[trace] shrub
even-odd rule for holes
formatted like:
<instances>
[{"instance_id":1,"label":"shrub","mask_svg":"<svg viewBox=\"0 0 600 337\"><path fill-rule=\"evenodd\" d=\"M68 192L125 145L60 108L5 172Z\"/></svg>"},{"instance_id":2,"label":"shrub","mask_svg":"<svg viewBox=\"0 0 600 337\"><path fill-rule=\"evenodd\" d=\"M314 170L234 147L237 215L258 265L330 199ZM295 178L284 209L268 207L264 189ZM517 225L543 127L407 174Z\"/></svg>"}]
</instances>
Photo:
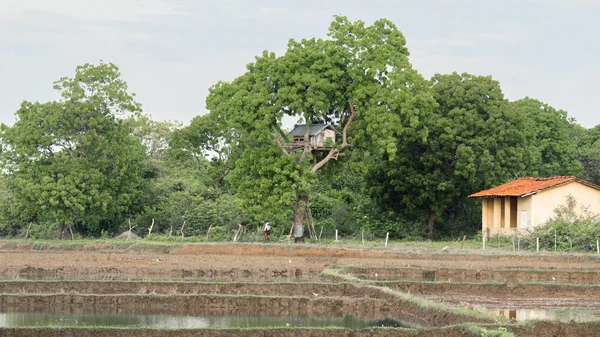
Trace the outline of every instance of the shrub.
<instances>
[{"instance_id":1,"label":"shrub","mask_svg":"<svg viewBox=\"0 0 600 337\"><path fill-rule=\"evenodd\" d=\"M540 249L551 250L555 250L555 237L556 239L556 250L561 251L568 251L572 250L581 251L596 251L596 242L600 237L600 218L596 215L591 213L587 208L583 207L579 215L576 211L577 203L573 196L569 196L565 205L561 205L555 209L555 217L549 220L545 225L536 227L525 239L522 243L525 248L536 249L537 239L539 236Z\"/></svg>"}]
</instances>

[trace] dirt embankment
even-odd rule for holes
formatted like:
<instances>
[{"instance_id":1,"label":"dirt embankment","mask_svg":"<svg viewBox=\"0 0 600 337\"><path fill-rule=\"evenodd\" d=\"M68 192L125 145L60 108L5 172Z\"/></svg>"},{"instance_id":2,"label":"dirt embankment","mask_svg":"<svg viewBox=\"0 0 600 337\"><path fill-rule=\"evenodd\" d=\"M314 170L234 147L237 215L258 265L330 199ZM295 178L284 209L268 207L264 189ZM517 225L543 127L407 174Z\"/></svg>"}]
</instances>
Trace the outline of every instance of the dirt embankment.
<instances>
[{"instance_id":1,"label":"dirt embankment","mask_svg":"<svg viewBox=\"0 0 600 337\"><path fill-rule=\"evenodd\" d=\"M0 295L0 308L9 308L13 311L47 311L50 307L52 311L67 312L75 310L82 312L98 312L113 313L118 312L143 313L161 313L202 316L209 308L211 312L228 313L245 313L249 315L266 311L277 316L283 315L288 316L327 316L340 317L346 315L384 317L390 310L389 305L383 300L363 298L359 300L333 297L327 298L320 298L268 296L192 295L132 295L128 294L106 295L48 294L50 295Z\"/></svg>"},{"instance_id":2,"label":"dirt embankment","mask_svg":"<svg viewBox=\"0 0 600 337\"><path fill-rule=\"evenodd\" d=\"M271 296L308 296L335 297L360 298L365 296L358 287L348 283L299 282L289 283L267 282L263 283L231 282L163 282L109 281L12 281L8 282L0 282L0 293L5 294L106 294L175 295L194 295L205 294ZM500 283L464 283L400 281L396 282L378 282L377 285L401 292L436 300L455 303L465 302L482 304L487 303L502 307L514 307L521 303L535 304L541 307L600 307L600 285L531 284L508 285Z\"/></svg>"},{"instance_id":3,"label":"dirt embankment","mask_svg":"<svg viewBox=\"0 0 600 337\"><path fill-rule=\"evenodd\" d=\"M207 312L207 308L220 313L243 312L250 316L256 308L268 308L272 314L293 316L302 315L331 315L338 316L350 314L355 316L379 318L388 317L417 326L443 326L468 322L489 323L496 321L478 316L468 315L441 308L421 305L419 301L404 298L398 293L389 292L383 287L357 285L346 283L209 283L187 282L172 283L167 282L18 282L0 282L0 309L31 311L52 309L65 311L69 310L119 312L194 314L199 315Z\"/></svg>"},{"instance_id":4,"label":"dirt embankment","mask_svg":"<svg viewBox=\"0 0 600 337\"><path fill-rule=\"evenodd\" d=\"M475 337L476 335L461 328L452 328L423 331L389 329L357 331L342 329L273 329L251 330L176 330L176 331L145 329L132 330L128 329L50 329L0 329L0 337L132 337L136 336L153 337L185 337L189 336L202 337L373 337L377 336L396 337Z\"/></svg>"},{"instance_id":5,"label":"dirt embankment","mask_svg":"<svg viewBox=\"0 0 600 337\"><path fill-rule=\"evenodd\" d=\"M471 296L479 294L492 298L504 298L513 297L525 299L540 298L546 298L550 296L554 298L571 298L575 300L585 299L600 302L600 285L578 285L556 284L522 284L508 285L500 283L458 283L436 282L381 282L376 284L387 287L394 290L408 293L419 296L433 296L438 295L444 297L452 297Z\"/></svg>"},{"instance_id":6,"label":"dirt embankment","mask_svg":"<svg viewBox=\"0 0 600 337\"><path fill-rule=\"evenodd\" d=\"M0 310L4 308L26 311L43 311L49 309L63 311L72 310L102 312L162 313L203 315L209 308L211 313L217 312L221 314L242 313L246 315L256 314L257 308L262 308L276 316L335 316L352 315L362 317L378 318L385 317L408 323L412 326L444 326L468 322L483 323L493 323L494 319L464 314L441 308L424 306L417 301L405 299L398 294L387 291L383 288L371 286L360 286L349 284L275 284L269 296L263 293L269 286L234 284L228 289L229 284L206 284L203 289L215 293L203 294L173 294L159 295L154 293L154 288L147 286L142 294L119 293L107 295L107 289L115 290L113 282L98 282L93 288L99 287L103 283L109 288L98 292L103 294L85 294L65 293L35 294L18 293L0 295ZM309 292L309 297L288 297L272 291L283 291L291 294L295 288ZM332 297L326 291L338 287ZM262 294L240 294L243 292L257 292ZM235 293L227 296L217 292ZM64 282L51 282L56 286ZM29 286L42 283L31 283L27 282ZM81 281L72 284L82 285Z\"/></svg>"},{"instance_id":7,"label":"dirt embankment","mask_svg":"<svg viewBox=\"0 0 600 337\"><path fill-rule=\"evenodd\" d=\"M572 323L550 322L538 322L534 324L515 325L517 326L508 327L507 330L513 332L516 337L580 337L591 337L600 336L600 322L586 323Z\"/></svg>"},{"instance_id":8,"label":"dirt embankment","mask_svg":"<svg viewBox=\"0 0 600 337\"><path fill-rule=\"evenodd\" d=\"M482 269L448 268L443 267L434 269L430 268L410 267L389 268L373 267L349 267L346 272L361 279L376 280L399 280L422 281L457 282L503 282L511 284L523 282L543 282L566 283L600 284L600 273L597 269L593 270L545 270L523 269Z\"/></svg>"},{"instance_id":9,"label":"dirt embankment","mask_svg":"<svg viewBox=\"0 0 600 337\"><path fill-rule=\"evenodd\" d=\"M355 297L355 288L352 284L326 283L285 283L267 282L263 283L245 282L167 282L107 281L10 281L8 282L0 282L0 294L144 294L167 295L193 295L204 294L237 295L278 296L304 296L313 297L316 293L322 297Z\"/></svg>"},{"instance_id":10,"label":"dirt embankment","mask_svg":"<svg viewBox=\"0 0 600 337\"><path fill-rule=\"evenodd\" d=\"M317 281L321 279L320 270L302 266L294 268L255 268L251 267L241 268L227 268L227 263L219 267L197 268L170 269L149 264L141 264L138 268L126 267L74 267L70 266L53 268L49 267L34 267L29 265L19 269L9 268L0 270L0 278L12 280L139 280L143 281L154 280L158 281L165 280L176 280L183 281L187 280L206 281ZM161 262L166 260L162 258Z\"/></svg>"}]
</instances>

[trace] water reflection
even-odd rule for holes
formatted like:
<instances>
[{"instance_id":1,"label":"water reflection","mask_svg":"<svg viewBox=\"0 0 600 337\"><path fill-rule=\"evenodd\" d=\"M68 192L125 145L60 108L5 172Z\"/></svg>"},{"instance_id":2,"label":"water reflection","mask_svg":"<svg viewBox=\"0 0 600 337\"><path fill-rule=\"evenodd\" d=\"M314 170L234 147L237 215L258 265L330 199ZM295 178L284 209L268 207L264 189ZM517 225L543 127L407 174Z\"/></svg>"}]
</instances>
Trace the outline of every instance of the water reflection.
<instances>
[{"instance_id":1,"label":"water reflection","mask_svg":"<svg viewBox=\"0 0 600 337\"><path fill-rule=\"evenodd\" d=\"M375 320L368 320L348 315L341 317L285 317L263 316L178 316L159 314L146 314L142 315L134 314L84 313L19 312L5 312L0 314L0 327L29 327L33 326L48 327L97 326L129 327L166 328L181 329L190 328L244 328L279 327L342 327L352 329L362 329L375 326L403 326L400 322L386 318Z\"/></svg>"},{"instance_id":2,"label":"water reflection","mask_svg":"<svg viewBox=\"0 0 600 337\"><path fill-rule=\"evenodd\" d=\"M576 322L580 323L589 322L600 321L600 311L596 310L568 309L526 309L528 308L512 309L485 308L485 309L480 310L488 314L495 315L500 315L517 322L521 322L531 320L540 320L566 322Z\"/></svg>"}]
</instances>

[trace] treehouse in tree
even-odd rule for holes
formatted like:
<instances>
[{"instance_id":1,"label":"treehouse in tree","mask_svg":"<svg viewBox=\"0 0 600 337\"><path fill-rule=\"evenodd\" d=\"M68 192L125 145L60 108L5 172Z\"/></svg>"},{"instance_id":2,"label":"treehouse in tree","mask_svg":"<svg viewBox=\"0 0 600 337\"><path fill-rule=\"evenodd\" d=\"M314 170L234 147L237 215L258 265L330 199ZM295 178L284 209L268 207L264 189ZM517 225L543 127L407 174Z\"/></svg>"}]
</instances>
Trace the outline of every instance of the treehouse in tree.
<instances>
[{"instance_id":1,"label":"treehouse in tree","mask_svg":"<svg viewBox=\"0 0 600 337\"><path fill-rule=\"evenodd\" d=\"M293 231L295 239L302 241L304 237L303 218L310 205L311 188L319 178L316 172L335 159L347 152L349 129L355 118L360 118L361 123L354 127L353 142L362 142L365 147L371 147L374 156L394 158L400 144L406 139L427 138L427 129L420 125L437 104L429 90L428 83L410 64L404 36L390 20L381 19L368 26L362 21L352 22L343 16L336 16L329 29L328 38L290 39L286 52L279 57L266 51L247 66L247 72L230 82L220 82L211 88L205 104L215 122L236 136L227 140L233 149L240 146L241 157L235 161L235 168L231 180L247 204L261 212L282 216L278 209L293 206ZM297 125L289 137L282 129L282 123L287 117L303 122L307 125ZM338 134L333 127L324 124L328 121L335 121L340 129ZM272 139L281 153L274 151ZM253 144L260 146L241 147Z\"/></svg>"},{"instance_id":2,"label":"treehouse in tree","mask_svg":"<svg viewBox=\"0 0 600 337\"><path fill-rule=\"evenodd\" d=\"M288 134L292 139L292 143L289 145L291 149L301 148L305 148L305 140L308 135L308 144L312 150L324 150L331 149L335 143L337 131L329 124L313 124L308 126L304 124L295 125L293 130Z\"/></svg>"}]
</instances>

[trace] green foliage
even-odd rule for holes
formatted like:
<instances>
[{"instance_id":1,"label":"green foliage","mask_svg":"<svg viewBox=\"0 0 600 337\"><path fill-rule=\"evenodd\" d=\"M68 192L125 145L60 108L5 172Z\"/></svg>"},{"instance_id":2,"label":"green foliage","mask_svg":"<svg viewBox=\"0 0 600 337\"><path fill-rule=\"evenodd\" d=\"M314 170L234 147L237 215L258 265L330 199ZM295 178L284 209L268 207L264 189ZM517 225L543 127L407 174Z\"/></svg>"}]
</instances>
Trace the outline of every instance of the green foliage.
<instances>
[{"instance_id":1,"label":"green foliage","mask_svg":"<svg viewBox=\"0 0 600 337\"><path fill-rule=\"evenodd\" d=\"M463 197L457 200L449 206L447 211L446 216L439 218L436 225L437 234L433 237L443 237L455 239L466 235L469 237L476 235L476 231L481 228L481 200L477 199L471 199Z\"/></svg>"},{"instance_id":2,"label":"green foliage","mask_svg":"<svg viewBox=\"0 0 600 337\"><path fill-rule=\"evenodd\" d=\"M166 159L165 156L168 155L169 145L173 133L179 130L182 126L180 122L166 121L158 121L152 120L150 116L142 114L136 114L129 117L126 121L129 125L133 135L140 139L141 144L145 147L147 158L153 160Z\"/></svg>"},{"instance_id":3,"label":"green foliage","mask_svg":"<svg viewBox=\"0 0 600 337\"><path fill-rule=\"evenodd\" d=\"M211 230L209 234L209 240L214 242L215 241L228 241L232 240L233 235L233 231L228 228L224 226L216 226L211 228Z\"/></svg>"},{"instance_id":4,"label":"green foliage","mask_svg":"<svg viewBox=\"0 0 600 337\"><path fill-rule=\"evenodd\" d=\"M21 231L16 235L21 238L25 238L26 233L28 239L37 240L51 240L56 238L57 228L56 224L51 224L45 223L47 224L32 223L31 226L27 225L27 226L22 227Z\"/></svg>"},{"instance_id":5,"label":"green foliage","mask_svg":"<svg viewBox=\"0 0 600 337\"><path fill-rule=\"evenodd\" d=\"M169 141L171 158L178 161L191 163L200 171L211 179L217 188L226 188L226 178L235 166L235 162L240 155L240 149L230 145L237 137L234 131L225 128L225 123L218 122L218 118L208 115L194 117L189 126L174 131L171 136ZM205 158L209 159L211 165L204 165ZM234 152L237 148L238 152Z\"/></svg>"},{"instance_id":6,"label":"green foliage","mask_svg":"<svg viewBox=\"0 0 600 337\"><path fill-rule=\"evenodd\" d=\"M243 208L240 200L233 196L225 193L212 186L211 180L196 169L195 165L186 165L181 162L166 161L155 161L156 176L150 179L146 187L145 194L144 209L135 218L133 222L137 225L136 229L146 234L154 219L153 233L168 232L172 229L177 231L186 222L184 229L185 235L196 235L203 236L210 225L231 228L237 227L238 223L249 221L251 217ZM208 160L200 158L204 166L209 165Z\"/></svg>"},{"instance_id":7,"label":"green foliage","mask_svg":"<svg viewBox=\"0 0 600 337\"><path fill-rule=\"evenodd\" d=\"M307 163L299 163L290 157L282 156L279 150L274 146L268 147L267 146L245 150L240 159L236 161L236 167L232 173L230 180L231 185L243 200L246 207L261 218L276 221L290 222L291 211L298 195L306 195L316 176L307 170Z\"/></svg>"},{"instance_id":8,"label":"green foliage","mask_svg":"<svg viewBox=\"0 0 600 337\"><path fill-rule=\"evenodd\" d=\"M371 194L387 207L412 219L423 221L428 218L448 216L456 205L469 194L504 182L524 169L529 157L528 142L523 118L508 108L498 82L489 77L453 73L449 75L435 75L430 82L430 89L438 105L431 116L424 121L422 128L427 131L427 138L415 138L413 142L400 139L398 156L389 161L378 161L370 171Z\"/></svg>"},{"instance_id":9,"label":"green foliage","mask_svg":"<svg viewBox=\"0 0 600 337\"><path fill-rule=\"evenodd\" d=\"M14 213L18 210L14 205L14 196L8 184L8 178L4 175L0 175L0 236L6 236L10 237L17 234L20 228L25 224L25 220L19 219L19 215Z\"/></svg>"},{"instance_id":10,"label":"green foliage","mask_svg":"<svg viewBox=\"0 0 600 337\"><path fill-rule=\"evenodd\" d=\"M572 127L573 138L578 140L578 147L576 156L578 161L583 165L583 172L581 178L600 185L600 125L588 130L584 129L581 126L577 125Z\"/></svg>"},{"instance_id":11,"label":"green foliage","mask_svg":"<svg viewBox=\"0 0 600 337\"><path fill-rule=\"evenodd\" d=\"M537 240L539 236L540 249L550 251L554 250L555 235L556 238L557 251L596 251L596 240L600 239L600 217L596 214L592 214L586 209L581 207L572 196L569 196L564 204L555 209L555 217L549 220L545 225L535 227L533 231L520 243L523 247L536 250Z\"/></svg>"},{"instance_id":12,"label":"green foliage","mask_svg":"<svg viewBox=\"0 0 600 337\"><path fill-rule=\"evenodd\" d=\"M222 133L211 124L211 120L200 117L195 118L189 126L180 129L178 123L166 122L155 122L144 116L129 120L134 127L134 134L139 137L146 148L147 158L144 164L144 195L139 200L139 210L133 221L138 231L146 235L154 219L153 233L157 235L161 233L177 232L181 235L180 230L185 221L184 235L203 237L211 225L215 228L237 228L237 224L250 221L252 217L243 207L239 199L223 190L225 177L231 169L226 146L220 148ZM218 156L210 158L216 151Z\"/></svg>"},{"instance_id":13,"label":"green foliage","mask_svg":"<svg viewBox=\"0 0 600 337\"><path fill-rule=\"evenodd\" d=\"M528 166L526 172L531 175L545 177L561 175L575 175L580 176L583 172L583 168L580 162L576 159L577 143L571 137L571 126L566 112L562 110L557 110L546 104L534 99L527 97L526 98L510 103L510 108L526 119L526 129L533 137L532 141L534 146L531 147L534 156L527 162Z\"/></svg>"},{"instance_id":14,"label":"green foliage","mask_svg":"<svg viewBox=\"0 0 600 337\"><path fill-rule=\"evenodd\" d=\"M311 212L318 232L322 227L324 235L332 236L337 228L340 235L359 237L362 229L369 226L365 220L368 210L372 204L370 199L363 193L364 187L363 162L356 158L352 152L344 163L332 162L327 169L320 172L319 178L311 187Z\"/></svg>"},{"instance_id":15,"label":"green foliage","mask_svg":"<svg viewBox=\"0 0 600 337\"><path fill-rule=\"evenodd\" d=\"M308 125L315 123L329 123L342 129L346 125L350 125L354 139L373 149L377 155L395 156L397 140L405 132L421 138L426 133L415 128L421 123L419 116L435 105L426 88L426 82L410 65L404 37L392 22L382 19L369 26L360 21L350 22L346 17L336 16L330 27L328 39L314 39L290 40L285 55L278 57L266 51L247 67L247 72L229 83L221 82L211 88L207 103L213 123L206 124L237 136L233 137L219 136L232 147L242 153L236 163L230 181L233 188L251 210L265 217L282 220L290 218L291 212L283 212L282 209L294 209L296 213L304 211L301 201L310 195L310 189L317 177L315 173L347 146L345 139L338 142L329 154L312 151L307 147L291 153L281 143L284 136L281 123L285 116L293 117ZM348 212L342 212L335 221L343 221ZM210 144L210 137L196 143ZM358 122L352 125L355 109Z\"/></svg>"},{"instance_id":16,"label":"green foliage","mask_svg":"<svg viewBox=\"0 0 600 337\"><path fill-rule=\"evenodd\" d=\"M143 148L138 139L130 135L131 128L116 116L137 113L141 107L127 91L127 84L119 78L118 67L102 63L97 66L87 64L77 68L75 77L59 79L53 87L60 92L62 100L43 103L23 102L16 114L18 119L12 127L2 125L1 131L3 163L14 202L12 214L18 214L19 221L47 222L71 226L83 233L99 233L102 229L115 229L130 210L130 205L140 194L141 175L140 168L144 155Z\"/></svg>"},{"instance_id":17,"label":"green foliage","mask_svg":"<svg viewBox=\"0 0 600 337\"><path fill-rule=\"evenodd\" d=\"M506 328L502 327L494 328L496 329L490 328L486 328L470 324L468 324L467 327L470 331L476 334L476 336L485 337L514 337L515 335L511 332L509 332Z\"/></svg>"}]
</instances>

